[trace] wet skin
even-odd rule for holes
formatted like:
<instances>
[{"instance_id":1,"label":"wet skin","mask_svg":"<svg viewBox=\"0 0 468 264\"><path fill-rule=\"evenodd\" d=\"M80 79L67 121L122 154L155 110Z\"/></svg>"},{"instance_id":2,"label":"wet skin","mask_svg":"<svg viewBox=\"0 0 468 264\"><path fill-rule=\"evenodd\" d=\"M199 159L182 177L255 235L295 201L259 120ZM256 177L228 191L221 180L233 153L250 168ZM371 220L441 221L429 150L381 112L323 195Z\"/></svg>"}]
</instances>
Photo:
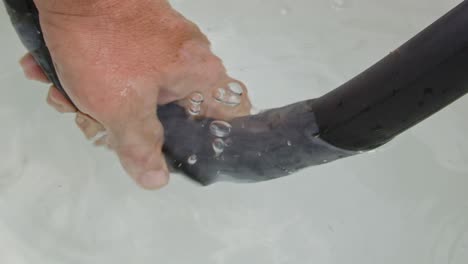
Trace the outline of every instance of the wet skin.
<instances>
[{"instance_id":1,"label":"wet skin","mask_svg":"<svg viewBox=\"0 0 468 264\"><path fill-rule=\"evenodd\" d=\"M46 42L53 58L61 82L78 110L53 86L49 90L47 102L61 113L76 113L76 123L88 139L95 140L96 145L105 145L114 150L128 174L141 186L148 189L156 189L168 184L169 174L161 149L163 144L163 128L155 114L155 106L176 102L186 108L190 108L190 98L195 93L201 93L204 99L200 111L200 115L225 120L249 114L251 106L245 85L229 76L220 59L211 52L209 42L196 25L186 19L171 7L167 1L155 0L78 0L35 0L40 16L40 20ZM227 87L232 81L239 82L243 90L240 105L234 107L219 103L215 99L218 88ZM49 83L43 72L35 62L31 55L27 54L20 62L27 77L34 80Z\"/></svg>"}]
</instances>

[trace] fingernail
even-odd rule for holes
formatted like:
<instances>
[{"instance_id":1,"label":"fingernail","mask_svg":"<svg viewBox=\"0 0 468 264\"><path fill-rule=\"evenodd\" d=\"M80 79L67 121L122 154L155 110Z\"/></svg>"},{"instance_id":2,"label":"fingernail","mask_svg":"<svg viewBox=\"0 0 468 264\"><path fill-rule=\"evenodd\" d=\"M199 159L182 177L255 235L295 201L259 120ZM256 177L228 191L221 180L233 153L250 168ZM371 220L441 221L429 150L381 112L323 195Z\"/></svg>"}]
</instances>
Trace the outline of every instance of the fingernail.
<instances>
[{"instance_id":1,"label":"fingernail","mask_svg":"<svg viewBox=\"0 0 468 264\"><path fill-rule=\"evenodd\" d=\"M35 66L35 61L28 56L24 56L26 57L21 58L19 62L20 65L23 69L30 68L34 66Z\"/></svg>"},{"instance_id":2,"label":"fingernail","mask_svg":"<svg viewBox=\"0 0 468 264\"><path fill-rule=\"evenodd\" d=\"M51 89L50 95L51 96L49 96L53 103L57 104L61 104L61 103L57 97L56 98L57 94L55 91L53 93Z\"/></svg>"},{"instance_id":3,"label":"fingernail","mask_svg":"<svg viewBox=\"0 0 468 264\"><path fill-rule=\"evenodd\" d=\"M144 188L151 189L157 189L161 188L166 185L167 185L168 181L168 177L167 173L161 170L159 171L149 171L144 174L140 177L139 182Z\"/></svg>"}]
</instances>

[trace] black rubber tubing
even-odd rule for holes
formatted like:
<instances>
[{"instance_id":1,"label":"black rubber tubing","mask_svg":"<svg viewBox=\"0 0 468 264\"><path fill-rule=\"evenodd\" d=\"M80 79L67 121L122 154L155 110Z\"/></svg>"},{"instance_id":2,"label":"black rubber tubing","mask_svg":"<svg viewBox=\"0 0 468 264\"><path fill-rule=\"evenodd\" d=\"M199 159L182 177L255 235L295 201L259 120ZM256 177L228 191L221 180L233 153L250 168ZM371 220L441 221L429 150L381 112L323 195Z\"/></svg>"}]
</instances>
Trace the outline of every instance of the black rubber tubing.
<instances>
[{"instance_id":1,"label":"black rubber tubing","mask_svg":"<svg viewBox=\"0 0 468 264\"><path fill-rule=\"evenodd\" d=\"M210 119L193 120L188 118L185 110L174 104L158 107L158 115L165 129L165 139L164 150L168 163L199 183L206 185L219 181L257 182L289 175L299 169L328 162L381 146L399 134L440 110L468 92L468 2L464 1L450 12L388 56L364 72L342 86L319 98L305 101L281 108L265 111L258 115L231 120L232 132L226 140L228 146L221 155L214 155L211 143L215 138L209 131ZM36 8L31 0L4 0L14 26L23 42L56 86L65 94L56 74L49 52L42 36ZM195 154L198 162L191 164L186 159Z\"/></svg>"},{"instance_id":2,"label":"black rubber tubing","mask_svg":"<svg viewBox=\"0 0 468 264\"><path fill-rule=\"evenodd\" d=\"M464 0L461 4L379 62L344 85L317 99L314 108L321 132L321 137L332 144L345 149L356 150L366 150L378 147L466 94L468 90L468 2Z\"/></svg>"}]
</instances>

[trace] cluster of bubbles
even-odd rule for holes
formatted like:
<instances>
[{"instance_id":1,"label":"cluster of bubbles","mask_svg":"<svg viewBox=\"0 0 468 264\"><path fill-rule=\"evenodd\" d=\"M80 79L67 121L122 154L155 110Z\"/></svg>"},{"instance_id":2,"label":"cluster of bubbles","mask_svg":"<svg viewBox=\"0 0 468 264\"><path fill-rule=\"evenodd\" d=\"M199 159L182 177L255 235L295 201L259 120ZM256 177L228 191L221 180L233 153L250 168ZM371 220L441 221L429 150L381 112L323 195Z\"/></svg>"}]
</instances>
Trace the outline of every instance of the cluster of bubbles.
<instances>
[{"instance_id":1,"label":"cluster of bubbles","mask_svg":"<svg viewBox=\"0 0 468 264\"><path fill-rule=\"evenodd\" d=\"M231 133L232 127L227 121L216 120L210 123L209 129L210 133L216 138L212 141L212 146L215 156L219 157L230 144L230 139L227 139ZM241 103L241 98L244 92L240 83L232 82L227 85L227 88L218 88L212 97L219 103L232 107L238 107ZM201 114L202 105L205 98L201 93L197 92L191 95L189 99L190 103L188 107L188 113L192 116L197 116ZM193 165L197 163L198 159L197 155L194 154L188 157L187 162L189 165Z\"/></svg>"},{"instance_id":2,"label":"cluster of bubbles","mask_svg":"<svg viewBox=\"0 0 468 264\"><path fill-rule=\"evenodd\" d=\"M240 105L241 101L241 97L243 93L243 91L242 87L239 83L235 82L232 82L228 84L228 88L218 88L215 93L214 95L214 99L220 103L230 106L234 107Z\"/></svg>"},{"instance_id":3,"label":"cluster of bubbles","mask_svg":"<svg viewBox=\"0 0 468 264\"><path fill-rule=\"evenodd\" d=\"M229 145L229 143L228 138L226 141L226 138L230 135L232 128L232 127L229 123L224 121L216 120L211 123L209 128L212 135L216 137L213 142L212 145L215 155L215 156L219 156L223 153L225 148Z\"/></svg>"},{"instance_id":4,"label":"cluster of bubbles","mask_svg":"<svg viewBox=\"0 0 468 264\"><path fill-rule=\"evenodd\" d=\"M213 98L218 102L228 106L235 107L241 104L241 97L243 94L243 88L238 82L232 82L227 85L227 88L219 88L214 92ZM188 109L189 115L196 116L200 115L202 107L202 103L204 102L204 95L198 92L194 92L189 98L190 102Z\"/></svg>"},{"instance_id":5,"label":"cluster of bubbles","mask_svg":"<svg viewBox=\"0 0 468 264\"><path fill-rule=\"evenodd\" d=\"M195 116L199 115L201 111L201 106L204 100L204 96L201 93L197 92L195 93L193 93L190 97L190 103L188 111L190 115Z\"/></svg>"},{"instance_id":6,"label":"cluster of bubbles","mask_svg":"<svg viewBox=\"0 0 468 264\"><path fill-rule=\"evenodd\" d=\"M217 157L221 155L226 147L229 146L229 139L225 139L231 134L232 127L229 123L224 121L216 120L211 123L209 128L212 135L216 137L212 144L214 152ZM229 83L227 88L218 88L214 94L214 98L217 102L233 107L240 105L241 101L241 97L243 93L243 88L239 83L235 82Z\"/></svg>"}]
</instances>

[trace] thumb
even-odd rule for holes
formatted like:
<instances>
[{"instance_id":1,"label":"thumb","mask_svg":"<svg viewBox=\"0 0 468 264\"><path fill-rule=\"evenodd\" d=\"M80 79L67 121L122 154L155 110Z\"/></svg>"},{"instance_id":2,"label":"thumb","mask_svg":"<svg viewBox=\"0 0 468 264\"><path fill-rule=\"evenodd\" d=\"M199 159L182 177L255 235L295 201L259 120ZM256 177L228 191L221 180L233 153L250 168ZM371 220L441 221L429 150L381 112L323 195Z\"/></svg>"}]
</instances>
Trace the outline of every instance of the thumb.
<instances>
[{"instance_id":1,"label":"thumb","mask_svg":"<svg viewBox=\"0 0 468 264\"><path fill-rule=\"evenodd\" d=\"M152 111L153 113L144 118L137 120L133 120L129 122L113 124L108 128L109 134L109 144L111 148L115 150L124 168L131 177L141 186L146 189L158 189L168 184L169 180L169 173L162 151L164 137L163 126L156 117L156 113Z\"/></svg>"}]
</instances>

